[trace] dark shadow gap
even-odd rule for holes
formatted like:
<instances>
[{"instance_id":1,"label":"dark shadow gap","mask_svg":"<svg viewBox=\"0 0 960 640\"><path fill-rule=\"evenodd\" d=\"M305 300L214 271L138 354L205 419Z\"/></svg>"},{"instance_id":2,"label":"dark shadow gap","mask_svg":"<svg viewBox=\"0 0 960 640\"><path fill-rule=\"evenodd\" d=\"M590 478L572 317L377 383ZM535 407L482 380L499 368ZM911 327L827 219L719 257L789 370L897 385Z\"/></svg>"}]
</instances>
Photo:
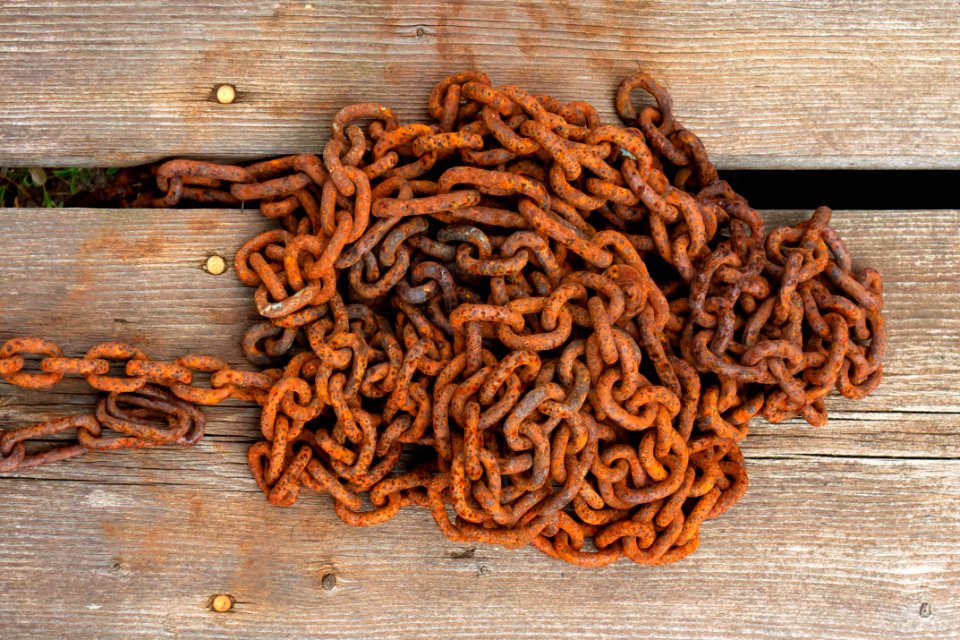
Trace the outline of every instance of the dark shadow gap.
<instances>
[{"instance_id":1,"label":"dark shadow gap","mask_svg":"<svg viewBox=\"0 0 960 640\"><path fill-rule=\"evenodd\" d=\"M960 209L960 171L940 170L720 170L720 176L749 201L754 209L813 209L822 204L837 209L897 210Z\"/></svg>"},{"instance_id":2,"label":"dark shadow gap","mask_svg":"<svg viewBox=\"0 0 960 640\"><path fill-rule=\"evenodd\" d=\"M894 210L960 209L960 170L719 170L721 176L756 209L788 209L811 210L822 204L835 209ZM0 168L0 207L72 207L117 206L97 199L97 192L113 180L117 169L20 169ZM191 202L190 207L203 207L200 203Z\"/></svg>"}]
</instances>

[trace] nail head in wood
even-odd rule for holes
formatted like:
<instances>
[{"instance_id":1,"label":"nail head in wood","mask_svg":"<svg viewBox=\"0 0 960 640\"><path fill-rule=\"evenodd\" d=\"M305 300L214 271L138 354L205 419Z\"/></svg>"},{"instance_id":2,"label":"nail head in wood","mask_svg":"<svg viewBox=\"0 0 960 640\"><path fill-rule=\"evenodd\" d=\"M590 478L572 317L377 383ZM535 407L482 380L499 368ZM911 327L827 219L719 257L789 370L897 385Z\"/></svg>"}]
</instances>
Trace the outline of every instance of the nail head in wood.
<instances>
[{"instance_id":1,"label":"nail head in wood","mask_svg":"<svg viewBox=\"0 0 960 640\"><path fill-rule=\"evenodd\" d=\"M231 610L234 604L235 600L233 597L228 594L216 594L211 601L211 607L215 612L223 613Z\"/></svg>"},{"instance_id":2,"label":"nail head in wood","mask_svg":"<svg viewBox=\"0 0 960 640\"><path fill-rule=\"evenodd\" d=\"M220 275L224 273L226 269L226 262L224 258L218 255L214 255L207 258L205 265L205 270L212 275Z\"/></svg>"},{"instance_id":3,"label":"nail head in wood","mask_svg":"<svg viewBox=\"0 0 960 640\"><path fill-rule=\"evenodd\" d=\"M216 87L216 91L215 93L217 101L222 104L231 104L236 98L236 91L234 86L229 84L222 84Z\"/></svg>"}]
</instances>

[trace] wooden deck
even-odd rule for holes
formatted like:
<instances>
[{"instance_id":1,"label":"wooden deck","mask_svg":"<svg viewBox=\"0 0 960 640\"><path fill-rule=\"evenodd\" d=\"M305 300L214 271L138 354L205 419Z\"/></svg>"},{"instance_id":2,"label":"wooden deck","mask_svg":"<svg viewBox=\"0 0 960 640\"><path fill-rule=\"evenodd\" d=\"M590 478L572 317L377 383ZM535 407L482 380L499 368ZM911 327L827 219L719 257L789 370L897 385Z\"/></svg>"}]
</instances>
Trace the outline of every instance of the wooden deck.
<instances>
[{"instance_id":1,"label":"wooden deck","mask_svg":"<svg viewBox=\"0 0 960 640\"><path fill-rule=\"evenodd\" d=\"M307 492L291 510L269 506L249 475L245 453L258 434L256 409L236 403L208 409L208 436L195 448L97 454L0 478L0 638L639 638L953 639L960 631L960 211L837 211L833 220L860 266L876 266L884 275L889 342L884 383L860 403L830 398L830 424L817 430L795 422L775 426L756 420L744 448L752 487L732 511L706 524L698 553L675 565L650 569L622 562L598 571L566 566L535 551L451 543L440 535L428 513L411 508L380 528L356 529L339 522L327 497ZM5 0L0 9L0 166L115 166L171 156L246 158L320 149L331 115L346 102L375 99L397 106L404 117L418 116L433 80L463 67L483 68L498 82L515 82L568 99L588 99L612 120L612 91L620 77L642 64L673 90L678 118L702 137L721 171L731 168L960 168L960 7L949 1L887 2L563 2L513 9L491 4L200 1L188 11L168 2ZM209 210L18 210L0 210L0 339L42 333L74 355L107 338L136 343L157 359L204 351L243 366L239 337L256 314L249 291L231 273L213 277L200 268L209 255L231 256L241 243L270 224L254 212ZM0 428L89 410L94 399L80 382L66 382L52 392L31 392L0 384ZM221 81L237 85L238 102L222 106L209 98ZM237 598L231 613L214 613L208 603L219 592ZM769 225L797 221L806 212L765 212Z\"/></svg>"},{"instance_id":2,"label":"wooden deck","mask_svg":"<svg viewBox=\"0 0 960 640\"><path fill-rule=\"evenodd\" d=\"M803 638L951 638L960 632L960 362L960 212L889 212L837 212L833 219L859 262L884 272L890 343L886 379L874 395L856 404L833 399L830 424L820 430L793 423L773 427L758 420L745 446L752 487L736 509L706 526L701 550L676 566L649 569L622 562L603 570L581 570L550 560L533 549L511 552L488 546L462 546L442 538L427 512L410 510L383 527L355 529L338 522L327 496L307 495L291 510L268 506L246 468L245 450L258 434L256 409L238 405L208 408L209 434L196 448L102 454L0 478L0 626L7 637L373 637L392 638L609 637L726 638L751 636ZM0 337L42 332L73 354L102 339L121 339L146 346L150 355L168 359L189 350L221 354L240 366L239 335L255 314L249 292L229 273L214 277L200 269L208 254L228 255L267 222L251 211L4 210L0 252ZM0 423L12 426L89 409L91 397L80 382L48 393L0 387ZM233 613L215 614L206 607L216 592L238 598ZM767 212L772 224L800 219L800 212ZM321 586L327 573L337 576L332 591Z\"/></svg>"}]
</instances>

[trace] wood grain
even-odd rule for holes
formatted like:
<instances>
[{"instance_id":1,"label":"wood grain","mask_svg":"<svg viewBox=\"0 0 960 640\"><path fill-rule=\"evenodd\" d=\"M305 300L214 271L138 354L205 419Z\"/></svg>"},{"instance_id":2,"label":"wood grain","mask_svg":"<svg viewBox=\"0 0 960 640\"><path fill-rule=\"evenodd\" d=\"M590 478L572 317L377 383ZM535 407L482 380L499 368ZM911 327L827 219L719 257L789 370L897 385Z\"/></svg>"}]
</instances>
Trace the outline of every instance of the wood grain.
<instances>
[{"instance_id":1,"label":"wood grain","mask_svg":"<svg viewBox=\"0 0 960 640\"><path fill-rule=\"evenodd\" d=\"M245 451L257 434L256 408L233 404L207 409L209 435L197 447L101 454L0 478L0 637L194 638L277 637L398 638L760 638L884 639L894 637L942 639L960 636L960 450L960 212L837 212L833 218L859 266L875 266L884 274L886 315L890 336L885 380L874 396L860 403L831 400L831 422L819 430L795 423L773 426L757 421L744 447L752 486L738 507L705 527L701 550L681 564L652 570L622 562L601 571L580 570L541 557L539 553L451 543L438 534L428 513L412 509L385 526L358 530L339 523L326 496L306 495L292 510L270 507L258 491L245 465ZM251 210L0 210L0 338L41 333L76 355L101 339L135 342L156 358L171 358L187 351L214 353L240 366L239 335L255 315L249 290L231 274L212 276L200 268L212 253L231 258L239 244L271 224ZM78 381L45 393L0 386L0 425L13 426L89 409L92 398ZM207 606L216 592L237 597L234 612L216 615ZM796 222L803 212L766 212L768 226ZM332 591L321 586L328 572L338 579Z\"/></svg>"},{"instance_id":2,"label":"wood grain","mask_svg":"<svg viewBox=\"0 0 960 640\"><path fill-rule=\"evenodd\" d=\"M232 272L214 277L201 270L208 255L219 254L231 260L236 247L271 224L253 212L234 210L68 210L0 210L4 233L0 240L0 309L0 337L31 334L41 327L69 353L84 353L91 343L114 338L142 345L153 358L173 358L187 351L213 353L241 365L240 336L256 315L251 290L239 284ZM850 404L840 398L830 406L860 412L960 412L960 285L960 211L871 212L835 212L832 222L845 239L857 266L879 268L885 281L885 311L890 334L884 385L864 401ZM768 227L803 220L810 212L767 212Z\"/></svg>"},{"instance_id":3,"label":"wood grain","mask_svg":"<svg viewBox=\"0 0 960 640\"><path fill-rule=\"evenodd\" d=\"M703 138L712 157L722 168L960 168L960 5L952 0L795 2L553 0L545 3L453 2L438 0L348 2L205 0L184 5L157 0L106 0L90 4L60 0L5 0L0 11L0 165L118 166L183 155L222 159L259 157L320 149L335 111L350 102L376 100L396 106L403 118L422 118L429 88L444 75L467 68L485 69L498 84L513 83L566 100L589 100L612 121L612 95L619 80L642 66L672 90L679 118ZM235 83L239 99L229 106L212 100L215 85Z\"/></svg>"},{"instance_id":4,"label":"wood grain","mask_svg":"<svg viewBox=\"0 0 960 640\"><path fill-rule=\"evenodd\" d=\"M701 549L682 564L651 569L622 563L594 571L565 566L529 549L517 551L452 543L441 537L427 512L411 509L380 528L353 529L339 523L326 496L309 495L290 510L268 506L249 478L184 485L173 472L164 483L113 485L0 478L0 589L0 622L3 638L411 638L694 638L716 640L749 637L831 640L946 639L960 635L960 461L751 460L751 490L731 512L705 525ZM206 607L216 593L231 593L238 601L232 613L216 614ZM336 574L336 588L322 589L323 575Z\"/></svg>"}]
</instances>

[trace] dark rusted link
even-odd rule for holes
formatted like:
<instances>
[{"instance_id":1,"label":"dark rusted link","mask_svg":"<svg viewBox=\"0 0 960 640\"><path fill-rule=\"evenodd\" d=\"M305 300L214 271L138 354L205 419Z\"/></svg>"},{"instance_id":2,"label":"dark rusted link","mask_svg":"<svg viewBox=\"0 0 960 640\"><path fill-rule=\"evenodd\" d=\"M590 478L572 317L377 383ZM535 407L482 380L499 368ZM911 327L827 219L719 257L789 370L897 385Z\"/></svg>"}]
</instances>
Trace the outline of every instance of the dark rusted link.
<instances>
[{"instance_id":1,"label":"dark rusted link","mask_svg":"<svg viewBox=\"0 0 960 640\"><path fill-rule=\"evenodd\" d=\"M267 351L266 343L262 349L258 344L262 341L271 340L273 336L281 335L285 330L281 327L277 326L271 321L264 321L250 326L244 334L242 341L242 349L245 357L252 363L259 366L268 366L272 361L272 357Z\"/></svg>"},{"instance_id":2,"label":"dark rusted link","mask_svg":"<svg viewBox=\"0 0 960 640\"><path fill-rule=\"evenodd\" d=\"M135 448L148 448L173 443L192 446L203 437L205 422L203 415L191 405L181 402L171 394L153 387L144 387L133 393L112 392L98 403L95 416L99 424L128 435L120 437L102 437L80 428L77 435L80 445L89 450L113 450ZM118 401L136 408L132 409L121 408ZM147 420L166 423L160 426Z\"/></svg>"},{"instance_id":3,"label":"dark rusted link","mask_svg":"<svg viewBox=\"0 0 960 640\"><path fill-rule=\"evenodd\" d=\"M255 181L255 177L247 170L239 166L225 165L202 161L180 159L168 161L159 167L156 175L157 185L160 190L168 191L170 179L174 177L222 180L234 183L247 183ZM204 184L201 182L186 182L190 184ZM206 186L217 186L209 183Z\"/></svg>"},{"instance_id":4,"label":"dark rusted link","mask_svg":"<svg viewBox=\"0 0 960 640\"><path fill-rule=\"evenodd\" d=\"M873 291L853 277L851 273L844 270L834 261L829 261L828 266L825 272L832 282L850 296L861 306L871 313L879 313L882 303L882 293L878 291ZM873 277L874 272L865 270L873 281L879 283L879 277Z\"/></svg>"},{"instance_id":5,"label":"dark rusted link","mask_svg":"<svg viewBox=\"0 0 960 640\"><path fill-rule=\"evenodd\" d=\"M266 198L280 198L289 196L304 188L313 181L306 173L297 173L292 175L252 184L235 183L231 185L231 194L236 198L242 201L256 200Z\"/></svg>"},{"instance_id":6,"label":"dark rusted link","mask_svg":"<svg viewBox=\"0 0 960 640\"><path fill-rule=\"evenodd\" d=\"M335 116L331 125L331 135L341 140L345 140L344 133L348 124L355 120L370 119L383 122L386 132L395 129L398 125L398 121L392 110L378 103L358 103L342 108Z\"/></svg>"},{"instance_id":7,"label":"dark rusted link","mask_svg":"<svg viewBox=\"0 0 960 640\"><path fill-rule=\"evenodd\" d=\"M285 230L272 230L263 233L251 239L239 249L235 257L234 266L237 277L244 284L248 286L257 286L262 282L258 274L250 266L250 260L252 256L272 245L278 244L284 246L293 240L293 236Z\"/></svg>"},{"instance_id":8,"label":"dark rusted link","mask_svg":"<svg viewBox=\"0 0 960 640\"><path fill-rule=\"evenodd\" d=\"M182 186L181 199L185 199L210 204L219 204L227 206L234 206L239 205L241 201L228 192L215 189Z\"/></svg>"},{"instance_id":9,"label":"dark rusted link","mask_svg":"<svg viewBox=\"0 0 960 640\"><path fill-rule=\"evenodd\" d=\"M672 140L682 132L677 130L670 138L657 127L663 119L663 115L660 109L648 106L643 108L638 117L637 123L649 146L665 157L671 163L680 166L687 166L692 160L690 154L683 148L678 145Z\"/></svg>"},{"instance_id":10,"label":"dark rusted link","mask_svg":"<svg viewBox=\"0 0 960 640\"><path fill-rule=\"evenodd\" d=\"M95 436L100 435L100 425L92 415L68 417L7 431L0 432L0 473L33 467L75 457L85 452L84 448L76 444L54 446L40 452L26 453L22 443L28 440L52 435L75 429L83 429Z\"/></svg>"},{"instance_id":11,"label":"dark rusted link","mask_svg":"<svg viewBox=\"0 0 960 640\"><path fill-rule=\"evenodd\" d=\"M389 198L384 198L377 200L373 207L373 215L382 218L427 215L475 206L480 202L480 193L475 190L461 190L427 197L408 200Z\"/></svg>"},{"instance_id":12,"label":"dark rusted link","mask_svg":"<svg viewBox=\"0 0 960 640\"><path fill-rule=\"evenodd\" d=\"M655 98L663 123L661 132L665 135L671 135L676 125L672 112L672 97L653 78L644 72L641 71L624 79L618 87L615 99L615 105L617 112L621 119L630 125L636 123L638 117L631 100L631 92L637 88L641 88Z\"/></svg>"},{"instance_id":13,"label":"dark rusted link","mask_svg":"<svg viewBox=\"0 0 960 640\"><path fill-rule=\"evenodd\" d=\"M0 454L0 473L6 473L16 471L25 458L25 449L23 443L16 443L7 454Z\"/></svg>"},{"instance_id":14,"label":"dark rusted link","mask_svg":"<svg viewBox=\"0 0 960 640\"><path fill-rule=\"evenodd\" d=\"M81 444L70 444L57 446L41 451L33 453L25 453L16 470L21 470L47 464L58 462L76 457L81 455L87 451ZM0 462L0 472L2 472L2 462Z\"/></svg>"},{"instance_id":15,"label":"dark rusted link","mask_svg":"<svg viewBox=\"0 0 960 640\"><path fill-rule=\"evenodd\" d=\"M466 148L461 148L460 152L460 156L464 163L481 167L491 167L501 165L515 159L517 154L505 148L497 148L478 151Z\"/></svg>"}]
</instances>

